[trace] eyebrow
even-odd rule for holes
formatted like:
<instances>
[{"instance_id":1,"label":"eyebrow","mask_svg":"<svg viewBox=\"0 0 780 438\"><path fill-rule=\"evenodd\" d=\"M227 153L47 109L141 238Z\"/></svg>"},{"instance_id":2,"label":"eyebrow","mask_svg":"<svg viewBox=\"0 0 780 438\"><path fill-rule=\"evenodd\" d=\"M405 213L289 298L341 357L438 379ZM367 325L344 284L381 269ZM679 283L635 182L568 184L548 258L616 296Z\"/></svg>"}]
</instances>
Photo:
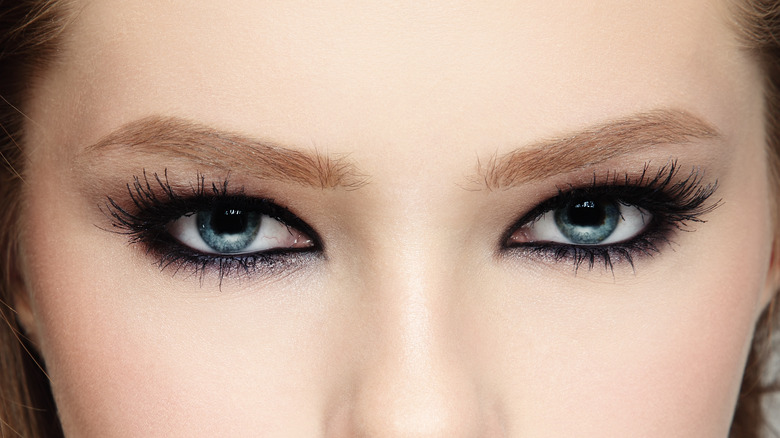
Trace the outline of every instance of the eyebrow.
<instances>
[{"instance_id":1,"label":"eyebrow","mask_svg":"<svg viewBox=\"0 0 780 438\"><path fill-rule=\"evenodd\" d=\"M721 138L721 134L710 124L686 111L673 109L661 109L637 114L596 125L574 133L533 143L502 155L495 155L485 163L478 163L477 175L472 179L490 190L498 190L552 177L560 174L583 169L622 156L648 150L660 145L690 143L697 140L711 140Z\"/></svg>"},{"instance_id":2,"label":"eyebrow","mask_svg":"<svg viewBox=\"0 0 780 438\"><path fill-rule=\"evenodd\" d=\"M305 151L286 147L267 141L262 141L230 132L222 131L177 117L150 116L124 125L83 150L76 160L89 160L101 155L118 153L120 158L140 153L154 155L156 159L164 158L183 159L195 164L232 170L261 178L290 182L318 188L331 188L342 187L354 190L366 184L366 177L361 174L353 163L342 156L330 156L314 151Z\"/></svg>"}]
</instances>

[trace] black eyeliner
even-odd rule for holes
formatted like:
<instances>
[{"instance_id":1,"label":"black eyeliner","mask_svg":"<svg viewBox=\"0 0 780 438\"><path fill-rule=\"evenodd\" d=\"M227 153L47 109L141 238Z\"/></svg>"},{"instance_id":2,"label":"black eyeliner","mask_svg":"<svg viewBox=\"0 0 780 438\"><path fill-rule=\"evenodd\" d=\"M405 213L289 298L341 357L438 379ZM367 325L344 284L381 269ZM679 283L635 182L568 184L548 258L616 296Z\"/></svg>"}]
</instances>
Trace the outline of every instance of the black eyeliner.
<instances>
[{"instance_id":1,"label":"black eyeliner","mask_svg":"<svg viewBox=\"0 0 780 438\"><path fill-rule=\"evenodd\" d=\"M228 178L219 183L207 183L204 175L198 173L196 186L191 186L188 194L178 194L169 181L166 169L162 176L156 173L150 175L144 170L141 176L134 176L132 183L126 185L127 195L130 201L126 207L108 196L102 211L110 218L114 232L128 236L130 244L143 244L148 254L153 254L158 259L156 263L161 270L171 269L174 275L182 271L197 275L202 279L206 272L213 270L217 273L221 284L223 278L236 275L248 277L253 274L260 273L270 276L279 275L301 267L311 259L321 257L323 250L322 240L313 228L287 209L275 203L272 199L248 197L242 189L235 190L229 187ZM167 230L168 225L180 217L204 210L208 210L226 202L245 210L257 211L301 232L311 239L312 246L303 248L280 248L245 254L207 254L186 246L170 235Z\"/></svg>"},{"instance_id":2,"label":"black eyeliner","mask_svg":"<svg viewBox=\"0 0 780 438\"><path fill-rule=\"evenodd\" d=\"M499 251L540 258L548 258L556 262L567 261L572 263L576 271L583 265L590 269L601 263L606 269L613 270L615 264L624 262L634 268L634 259L638 256L653 256L661 252L661 245L671 243L671 238L676 231L690 231L690 222L705 222L702 216L709 213L720 205L722 201L708 202L718 187L717 181L705 185L703 172L695 167L685 178L679 178L679 165L674 161L662 167L655 173L651 172L647 163L637 178L615 172L599 180L595 174L589 186L579 187L558 188L558 194L535 207L516 221L502 236ZM561 208L574 198L609 198L627 206L639 207L652 215L650 222L640 234L625 241L601 245L582 245L543 241L534 241L510 243L511 236L520 229L540 219L545 213Z\"/></svg>"}]
</instances>

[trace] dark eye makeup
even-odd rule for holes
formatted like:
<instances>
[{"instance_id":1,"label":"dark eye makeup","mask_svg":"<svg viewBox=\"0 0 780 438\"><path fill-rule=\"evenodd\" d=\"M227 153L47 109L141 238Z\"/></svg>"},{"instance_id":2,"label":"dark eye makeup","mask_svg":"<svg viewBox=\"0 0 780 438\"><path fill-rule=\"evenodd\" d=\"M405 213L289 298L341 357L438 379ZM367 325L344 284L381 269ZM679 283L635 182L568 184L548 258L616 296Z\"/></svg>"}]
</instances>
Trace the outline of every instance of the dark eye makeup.
<instances>
[{"instance_id":1,"label":"dark eye makeup","mask_svg":"<svg viewBox=\"0 0 780 438\"><path fill-rule=\"evenodd\" d=\"M129 203L123 204L108 196L103 212L109 217L114 231L128 236L130 243L139 245L154 257L160 268L202 276L213 271L220 278L250 276L258 273L267 276L281 275L325 257L323 241L315 230L297 215L270 199L247 196L242 189L234 190L226 179L219 183L208 183L203 175L197 175L197 183L184 189L170 185L167 170L161 175L143 173L126 186ZM626 263L633 268L635 257L656 255L661 252L661 245L669 243L676 232L691 231L690 222L704 222L702 217L721 204L711 199L717 188L717 182L704 184L702 172L695 168L686 176L680 177L677 162L671 162L652 173L648 163L637 177L613 172L601 178L594 177L588 185L558 188L558 193L521 216L501 235L497 251L502 255L543 259L558 263L569 262L577 271L582 265L590 269L602 264L609 271L618 263ZM550 231L558 237L549 238Z\"/></svg>"},{"instance_id":2,"label":"dark eye makeup","mask_svg":"<svg viewBox=\"0 0 780 438\"><path fill-rule=\"evenodd\" d=\"M323 256L322 240L314 229L292 212L269 199L248 196L241 190L231 190L227 179L219 184L206 182L205 176L197 175L197 184L183 190L172 188L166 170L163 175L143 173L141 177L137 176L126 186L130 204L127 208L109 196L103 211L110 217L113 230L128 236L131 244L139 244L151 255L155 256L160 269L171 269L176 273L183 271L203 277L206 273L215 271L221 283L223 277L248 276L259 273L269 276L287 273ZM258 250L251 250L266 224L274 224L275 234ZM199 244L185 242L177 228L189 218L193 219L189 235L199 240Z\"/></svg>"},{"instance_id":3,"label":"dark eye makeup","mask_svg":"<svg viewBox=\"0 0 780 438\"><path fill-rule=\"evenodd\" d=\"M703 173L697 167L681 179L677 162L673 161L652 173L648 163L637 177L632 177L627 174L611 173L599 179L595 174L589 186L560 188L557 195L543 202L515 222L504 235L499 251L518 256L542 258L556 262L568 262L574 266L575 271L584 266L590 269L600 263L610 272L616 263L627 263L633 270L635 258L644 256L651 257L660 253L662 245L668 245L676 232L693 231L689 224L705 222L703 216L720 206L721 200L711 201L718 185L717 181L705 185ZM525 232L546 216L553 216L561 235L569 238L567 242L522 237ZM632 214L634 223L642 225L633 234L623 239L611 242L610 235L622 222L629 222L626 211Z\"/></svg>"}]
</instances>

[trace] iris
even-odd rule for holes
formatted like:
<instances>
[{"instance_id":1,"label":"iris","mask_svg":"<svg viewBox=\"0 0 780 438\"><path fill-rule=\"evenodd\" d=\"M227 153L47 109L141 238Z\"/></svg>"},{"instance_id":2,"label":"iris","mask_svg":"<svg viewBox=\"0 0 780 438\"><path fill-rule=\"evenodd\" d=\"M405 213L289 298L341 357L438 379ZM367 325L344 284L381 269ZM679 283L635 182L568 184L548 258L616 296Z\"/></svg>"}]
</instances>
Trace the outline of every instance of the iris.
<instances>
[{"instance_id":1,"label":"iris","mask_svg":"<svg viewBox=\"0 0 780 438\"><path fill-rule=\"evenodd\" d=\"M262 215L257 212L241 210L225 205L217 206L211 210L202 210L197 213L197 225L199 233L204 242L217 253L238 253L246 249L256 238L261 225Z\"/></svg>"},{"instance_id":2,"label":"iris","mask_svg":"<svg viewBox=\"0 0 780 438\"><path fill-rule=\"evenodd\" d=\"M555 211L555 221L562 234L574 244L589 245L597 244L608 238L617 227L620 217L620 207L616 201L596 199L573 199L562 208Z\"/></svg>"}]
</instances>

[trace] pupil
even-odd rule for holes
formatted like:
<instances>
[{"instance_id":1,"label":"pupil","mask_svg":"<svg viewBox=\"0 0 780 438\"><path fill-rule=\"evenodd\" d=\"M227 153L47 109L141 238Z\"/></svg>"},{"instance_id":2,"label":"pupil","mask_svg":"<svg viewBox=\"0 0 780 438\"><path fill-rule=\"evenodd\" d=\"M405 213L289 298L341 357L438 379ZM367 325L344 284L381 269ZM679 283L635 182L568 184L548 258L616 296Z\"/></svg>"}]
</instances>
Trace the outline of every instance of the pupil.
<instances>
[{"instance_id":1,"label":"pupil","mask_svg":"<svg viewBox=\"0 0 780 438\"><path fill-rule=\"evenodd\" d=\"M197 212L197 224L199 233L205 244L214 251L220 253L238 253L247 249L257 237L262 223L262 214L257 212L230 205L219 205L210 210L204 210Z\"/></svg>"},{"instance_id":2,"label":"pupil","mask_svg":"<svg viewBox=\"0 0 780 438\"><path fill-rule=\"evenodd\" d=\"M569 206L567 213L569 219L572 225L586 227L598 226L604 223L606 218L606 209L602 206L593 201L583 201L581 202L576 202Z\"/></svg>"},{"instance_id":3,"label":"pupil","mask_svg":"<svg viewBox=\"0 0 780 438\"><path fill-rule=\"evenodd\" d=\"M242 210L228 209L217 209L211 217L210 225L215 234L237 234L245 231L248 223L247 215Z\"/></svg>"},{"instance_id":4,"label":"pupil","mask_svg":"<svg viewBox=\"0 0 780 438\"><path fill-rule=\"evenodd\" d=\"M617 227L620 219L620 208L617 202L608 200L590 198L592 199L575 199L555 212L555 220L558 228L564 236L574 244L587 245L593 245L601 243L611 235Z\"/></svg>"}]
</instances>

